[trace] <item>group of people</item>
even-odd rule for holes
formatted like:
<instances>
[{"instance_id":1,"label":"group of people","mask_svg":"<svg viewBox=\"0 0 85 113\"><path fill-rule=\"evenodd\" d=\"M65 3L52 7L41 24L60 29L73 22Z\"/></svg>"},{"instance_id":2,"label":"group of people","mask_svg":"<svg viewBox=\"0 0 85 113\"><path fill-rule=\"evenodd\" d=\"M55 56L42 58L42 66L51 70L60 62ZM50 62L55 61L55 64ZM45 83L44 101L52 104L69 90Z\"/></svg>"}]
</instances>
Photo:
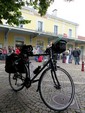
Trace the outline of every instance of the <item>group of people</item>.
<instances>
[{"instance_id":1,"label":"group of people","mask_svg":"<svg viewBox=\"0 0 85 113\"><path fill-rule=\"evenodd\" d=\"M34 47L33 50L33 54L42 54L43 51L42 50L40 47ZM35 56L35 58L34 58L36 62L42 62L43 60L43 56L39 55L41 56Z\"/></svg>"},{"instance_id":2,"label":"group of people","mask_svg":"<svg viewBox=\"0 0 85 113\"><path fill-rule=\"evenodd\" d=\"M14 53L19 54L20 53L20 49L19 46L16 46L14 50L14 47L8 46L8 51L6 47L0 48L0 60L5 60L8 53L9 54Z\"/></svg>"},{"instance_id":3,"label":"group of people","mask_svg":"<svg viewBox=\"0 0 85 113\"><path fill-rule=\"evenodd\" d=\"M65 51L62 55L62 60L63 60L63 63L67 62L66 63L72 63L72 61L74 57L74 62L75 62L75 65L79 65L80 64L80 55L81 55L81 51L79 47L75 48L73 51L71 48ZM8 53L12 53L13 52L17 54L20 54L20 47L18 46L15 47L15 49L13 47L8 46L8 51L7 50L6 47L0 48L0 60L5 60L6 56ZM33 49L33 52L34 54L41 54L42 53L42 51L40 47L36 47ZM35 61L40 61L41 62L43 60L43 56L35 56ZM52 46L52 42L50 43L49 47ZM64 61L66 61L64 62Z\"/></svg>"},{"instance_id":4,"label":"group of people","mask_svg":"<svg viewBox=\"0 0 85 113\"><path fill-rule=\"evenodd\" d=\"M65 62L68 63L72 63L73 58L74 59L75 65L79 65L80 63L80 59L81 51L79 47L75 48L74 50L70 49L66 50L63 54L62 60L63 59L64 60L65 58Z\"/></svg>"}]
</instances>

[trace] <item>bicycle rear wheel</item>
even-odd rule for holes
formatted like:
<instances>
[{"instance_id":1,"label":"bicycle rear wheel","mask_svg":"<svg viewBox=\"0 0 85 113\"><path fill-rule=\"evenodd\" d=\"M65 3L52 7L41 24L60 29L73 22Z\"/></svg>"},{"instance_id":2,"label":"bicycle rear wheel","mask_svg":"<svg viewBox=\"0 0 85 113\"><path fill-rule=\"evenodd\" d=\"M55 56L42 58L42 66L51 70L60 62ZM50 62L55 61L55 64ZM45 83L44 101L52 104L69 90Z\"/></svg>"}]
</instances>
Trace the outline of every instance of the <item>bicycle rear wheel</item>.
<instances>
[{"instance_id":1,"label":"bicycle rear wheel","mask_svg":"<svg viewBox=\"0 0 85 113\"><path fill-rule=\"evenodd\" d=\"M55 84L53 80L52 75L53 71L51 74L51 69L47 68L42 74L39 82L39 92L42 99L45 104L48 107L53 110L60 111L64 110L69 107L73 100L74 99L75 89L73 81L71 77L67 71L59 67L57 67L56 75L60 84L60 88L56 87L55 88ZM54 78L55 81L58 86L56 79ZM54 77L54 74L53 75Z\"/></svg>"},{"instance_id":2,"label":"bicycle rear wheel","mask_svg":"<svg viewBox=\"0 0 85 113\"><path fill-rule=\"evenodd\" d=\"M26 77L26 73L21 73L17 72L19 73L10 73L9 76L9 83L11 87L14 91L19 91L23 89L24 87L24 81Z\"/></svg>"}]
</instances>

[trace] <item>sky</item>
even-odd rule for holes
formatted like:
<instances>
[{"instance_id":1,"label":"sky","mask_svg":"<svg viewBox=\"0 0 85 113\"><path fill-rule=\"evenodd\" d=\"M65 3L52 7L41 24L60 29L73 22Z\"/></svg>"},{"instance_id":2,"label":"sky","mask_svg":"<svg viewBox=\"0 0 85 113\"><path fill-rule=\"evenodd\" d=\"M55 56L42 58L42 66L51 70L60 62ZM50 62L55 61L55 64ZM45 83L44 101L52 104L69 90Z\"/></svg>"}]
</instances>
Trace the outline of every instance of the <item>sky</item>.
<instances>
[{"instance_id":1,"label":"sky","mask_svg":"<svg viewBox=\"0 0 85 113\"><path fill-rule=\"evenodd\" d=\"M67 2L64 0L54 0L54 2L48 9L48 13L51 14L54 9L57 9L57 17L58 17L71 21L76 23L79 24L78 31L77 30L78 35L83 36L85 36L85 0L74 0L71 2Z\"/></svg>"}]
</instances>

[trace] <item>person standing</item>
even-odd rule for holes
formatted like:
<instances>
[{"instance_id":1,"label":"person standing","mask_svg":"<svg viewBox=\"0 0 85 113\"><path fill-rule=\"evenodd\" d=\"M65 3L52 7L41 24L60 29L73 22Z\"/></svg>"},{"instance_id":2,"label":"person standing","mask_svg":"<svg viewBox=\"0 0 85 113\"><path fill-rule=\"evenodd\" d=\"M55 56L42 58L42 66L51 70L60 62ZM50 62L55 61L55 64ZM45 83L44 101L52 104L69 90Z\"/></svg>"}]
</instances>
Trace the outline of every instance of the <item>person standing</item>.
<instances>
[{"instance_id":1,"label":"person standing","mask_svg":"<svg viewBox=\"0 0 85 113\"><path fill-rule=\"evenodd\" d=\"M8 46L8 53L11 54L12 52L11 46Z\"/></svg>"},{"instance_id":2,"label":"person standing","mask_svg":"<svg viewBox=\"0 0 85 113\"><path fill-rule=\"evenodd\" d=\"M79 51L76 47L75 50L73 50L72 54L74 58L75 64L75 65L78 64L79 65L80 52Z\"/></svg>"},{"instance_id":3,"label":"person standing","mask_svg":"<svg viewBox=\"0 0 85 113\"><path fill-rule=\"evenodd\" d=\"M5 60L6 59L7 51L6 47L4 47L2 51L3 56L3 60Z\"/></svg>"},{"instance_id":4,"label":"person standing","mask_svg":"<svg viewBox=\"0 0 85 113\"><path fill-rule=\"evenodd\" d=\"M69 52L69 63L72 63L72 51L73 51L70 47Z\"/></svg>"},{"instance_id":5,"label":"person standing","mask_svg":"<svg viewBox=\"0 0 85 113\"><path fill-rule=\"evenodd\" d=\"M38 54L38 50L36 46L33 50L33 54ZM38 56L35 56L34 60L37 62L38 60Z\"/></svg>"},{"instance_id":6,"label":"person standing","mask_svg":"<svg viewBox=\"0 0 85 113\"><path fill-rule=\"evenodd\" d=\"M70 49L66 50L66 62L68 65L69 61L69 50Z\"/></svg>"},{"instance_id":7,"label":"person standing","mask_svg":"<svg viewBox=\"0 0 85 113\"><path fill-rule=\"evenodd\" d=\"M66 53L64 51L62 54L62 63L66 63Z\"/></svg>"},{"instance_id":8,"label":"person standing","mask_svg":"<svg viewBox=\"0 0 85 113\"><path fill-rule=\"evenodd\" d=\"M16 45L15 54L19 55L20 53L20 47Z\"/></svg>"},{"instance_id":9,"label":"person standing","mask_svg":"<svg viewBox=\"0 0 85 113\"><path fill-rule=\"evenodd\" d=\"M81 51L79 47L77 47L77 50L79 54L78 61L80 65L80 59Z\"/></svg>"},{"instance_id":10,"label":"person standing","mask_svg":"<svg viewBox=\"0 0 85 113\"><path fill-rule=\"evenodd\" d=\"M0 48L0 60L2 60L2 48Z\"/></svg>"}]
</instances>

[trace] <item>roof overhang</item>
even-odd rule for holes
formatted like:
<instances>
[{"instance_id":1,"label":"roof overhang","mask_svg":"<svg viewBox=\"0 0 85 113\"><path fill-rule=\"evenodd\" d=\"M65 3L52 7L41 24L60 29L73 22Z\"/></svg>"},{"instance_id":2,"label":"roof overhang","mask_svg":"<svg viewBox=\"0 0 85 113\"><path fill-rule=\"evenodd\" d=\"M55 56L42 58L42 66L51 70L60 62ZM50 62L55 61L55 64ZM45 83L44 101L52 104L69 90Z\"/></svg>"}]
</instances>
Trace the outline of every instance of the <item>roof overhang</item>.
<instances>
[{"instance_id":1,"label":"roof overhang","mask_svg":"<svg viewBox=\"0 0 85 113\"><path fill-rule=\"evenodd\" d=\"M30 36L34 35L32 36L37 36L39 33L35 31L27 29L17 27L13 27L6 25L0 25L0 31L5 31L6 33L6 31L19 33L22 34L29 34Z\"/></svg>"},{"instance_id":2,"label":"roof overhang","mask_svg":"<svg viewBox=\"0 0 85 113\"><path fill-rule=\"evenodd\" d=\"M65 38L66 41L67 39L67 42L71 41L69 42L74 42L76 44L85 44L85 40L81 40L75 39Z\"/></svg>"},{"instance_id":3,"label":"roof overhang","mask_svg":"<svg viewBox=\"0 0 85 113\"><path fill-rule=\"evenodd\" d=\"M41 32L43 31L40 32L36 30L25 29L25 28L14 27L6 25L0 25L0 31L5 31L5 32L9 31L10 32L14 32L22 34L27 34L31 36L32 38L37 37L45 37L50 39L54 39L58 36L53 34L54 33L46 32Z\"/></svg>"},{"instance_id":4,"label":"roof overhang","mask_svg":"<svg viewBox=\"0 0 85 113\"><path fill-rule=\"evenodd\" d=\"M5 32L9 31L10 32L14 32L22 34L26 34L31 35L29 36L33 38L36 37L41 37L41 38L45 37L49 39L50 40L56 40L58 37L59 36L59 37L64 39L68 42L71 41L69 42L73 42L81 44L85 44L85 40L81 40L72 38L67 38L63 37L63 35L55 35L54 33L48 32L40 32L36 30L24 29L25 28L14 27L6 25L0 25L0 31L5 31Z\"/></svg>"},{"instance_id":5,"label":"roof overhang","mask_svg":"<svg viewBox=\"0 0 85 113\"><path fill-rule=\"evenodd\" d=\"M51 39L56 39L57 37L58 36L54 34L49 32L37 32L39 33L38 37L45 37Z\"/></svg>"},{"instance_id":6,"label":"roof overhang","mask_svg":"<svg viewBox=\"0 0 85 113\"><path fill-rule=\"evenodd\" d=\"M76 41L75 39L75 43L80 44L85 44L85 40L81 40L77 39Z\"/></svg>"}]
</instances>

